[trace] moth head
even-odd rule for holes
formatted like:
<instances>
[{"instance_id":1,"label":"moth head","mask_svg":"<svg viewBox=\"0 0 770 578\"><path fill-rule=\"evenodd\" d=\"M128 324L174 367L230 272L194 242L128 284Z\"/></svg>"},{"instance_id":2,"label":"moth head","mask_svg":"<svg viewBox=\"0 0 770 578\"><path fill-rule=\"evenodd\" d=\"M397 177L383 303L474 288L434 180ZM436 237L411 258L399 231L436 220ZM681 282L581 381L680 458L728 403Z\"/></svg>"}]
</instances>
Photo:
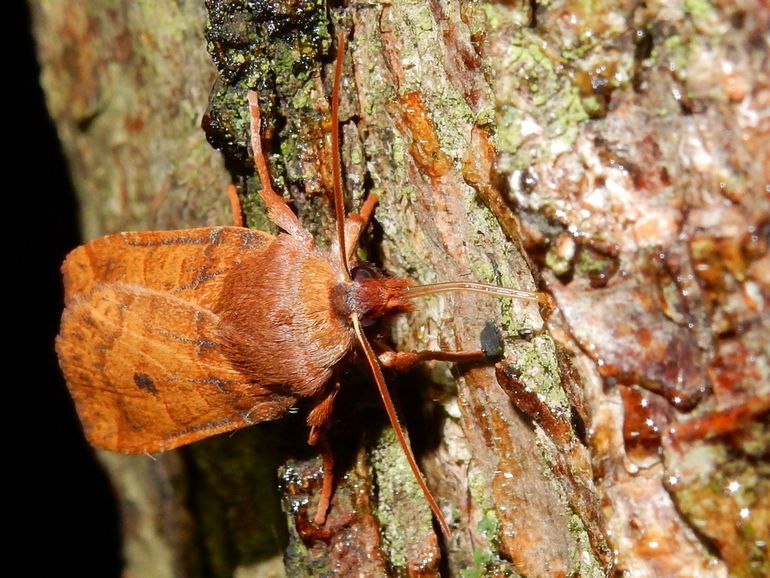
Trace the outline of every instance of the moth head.
<instances>
[{"instance_id":1,"label":"moth head","mask_svg":"<svg viewBox=\"0 0 770 578\"><path fill-rule=\"evenodd\" d=\"M405 296L410 282L404 278L386 276L374 267L368 264L361 264L351 269L351 281L337 285L333 288L331 296L332 306L339 315L348 318L355 313L361 321L362 325L367 326L384 317L414 310L414 304Z\"/></svg>"}]
</instances>

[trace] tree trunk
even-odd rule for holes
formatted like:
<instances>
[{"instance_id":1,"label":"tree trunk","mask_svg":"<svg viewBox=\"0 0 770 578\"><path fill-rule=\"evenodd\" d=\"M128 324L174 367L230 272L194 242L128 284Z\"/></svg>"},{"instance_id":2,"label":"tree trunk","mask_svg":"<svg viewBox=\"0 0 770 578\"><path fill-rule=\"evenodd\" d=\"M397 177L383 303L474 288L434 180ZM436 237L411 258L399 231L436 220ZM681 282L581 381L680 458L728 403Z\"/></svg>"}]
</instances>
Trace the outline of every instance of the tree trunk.
<instances>
[{"instance_id":1,"label":"tree trunk","mask_svg":"<svg viewBox=\"0 0 770 578\"><path fill-rule=\"evenodd\" d=\"M441 536L363 371L347 371L328 439L335 454L337 483L328 521L321 529L311 523L321 484L321 458L307 446L302 414L149 458L101 454L122 502L127 571L138 576L400 575L495 576L604 576L620 570L635 575L763 576L768 567L768 338L770 183L768 26L770 9L766 2L513 2L396 1L384 4L352 1L345 7L306 3L179 0L175 2L63 2L31 1L49 109L57 124L81 200L86 238L126 229L161 229L230 223L224 189L231 180L240 186L248 225L267 229L247 148L246 89L259 91L274 183L291 198L301 220L323 245L333 233L328 102L337 29L349 33L340 116L348 209L357 209L367 193L379 195L375 230L365 244L367 255L391 273L419 281L474 280L533 290L536 279L556 297L554 312L523 302L462 295L427 300L382 335L399 349L477 349L484 327L494 323L504 337L505 357L497 364L452 367L436 363L402 376L387 375L429 484L454 532Z\"/></svg>"}]
</instances>

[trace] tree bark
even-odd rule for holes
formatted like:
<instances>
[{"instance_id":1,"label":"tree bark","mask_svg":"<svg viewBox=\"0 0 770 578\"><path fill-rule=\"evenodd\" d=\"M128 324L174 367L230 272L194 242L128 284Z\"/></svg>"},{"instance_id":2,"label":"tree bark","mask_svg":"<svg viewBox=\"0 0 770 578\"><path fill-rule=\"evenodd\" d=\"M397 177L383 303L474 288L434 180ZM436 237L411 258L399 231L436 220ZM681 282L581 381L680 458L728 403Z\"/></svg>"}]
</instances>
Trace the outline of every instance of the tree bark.
<instances>
[{"instance_id":1,"label":"tree bark","mask_svg":"<svg viewBox=\"0 0 770 578\"><path fill-rule=\"evenodd\" d=\"M486 324L498 326L506 347L500 363L467 367L433 364L403 376L387 375L429 484L454 532L442 538L381 410L366 372L347 371L328 439L336 457L337 487L325 527L310 523L320 491L321 458L307 446L302 414L153 457L101 454L122 503L127 572L139 576L401 575L494 576L605 576L621 570L634 575L761 575L767 568L767 485L768 338L770 182L768 28L770 9L766 2L475 2L398 0L384 4L352 1L345 7L275 1L62 2L35 0L32 4L44 86L79 191L85 238L125 229L171 228L230 223L224 190L231 180L239 186L249 226L267 228L247 147L246 89L258 90L274 182L292 201L303 223L324 244L333 233L328 102L337 29L348 31L341 118L348 209L357 209L366 194L378 194L377 224L364 249L389 272L421 282L463 280L535 289L534 275L556 297L558 311L542 311L532 304L462 295L426 300L413 315L395 320L383 337L400 349L476 349ZM707 493L716 480L738 481L741 491ZM710 471L694 469L690 459L699 452L709 456ZM673 433L680 422L696 432L688 437ZM655 432L642 431L646 418L660 425Z\"/></svg>"}]
</instances>

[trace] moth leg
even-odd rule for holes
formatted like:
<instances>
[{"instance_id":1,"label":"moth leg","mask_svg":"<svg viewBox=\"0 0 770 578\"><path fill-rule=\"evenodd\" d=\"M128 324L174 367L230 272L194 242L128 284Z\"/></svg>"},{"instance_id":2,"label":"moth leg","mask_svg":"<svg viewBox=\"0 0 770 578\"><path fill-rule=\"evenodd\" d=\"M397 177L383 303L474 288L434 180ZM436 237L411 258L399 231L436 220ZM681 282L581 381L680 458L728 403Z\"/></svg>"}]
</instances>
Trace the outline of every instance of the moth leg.
<instances>
[{"instance_id":1,"label":"moth leg","mask_svg":"<svg viewBox=\"0 0 770 578\"><path fill-rule=\"evenodd\" d=\"M339 390L340 386L339 382L335 381L333 386L325 397L315 405L309 413L306 421L310 428L308 440L308 445L315 445L321 438L323 433L331 418L334 400Z\"/></svg>"},{"instance_id":2,"label":"moth leg","mask_svg":"<svg viewBox=\"0 0 770 578\"><path fill-rule=\"evenodd\" d=\"M378 355L378 359L383 366L388 367L396 371L403 372L408 371L418 363L433 360L460 363L489 362L493 360L481 350L473 351L438 351L425 350L421 351L409 351L405 352L395 351L384 351Z\"/></svg>"},{"instance_id":3,"label":"moth leg","mask_svg":"<svg viewBox=\"0 0 770 578\"><path fill-rule=\"evenodd\" d=\"M244 222L242 208L240 200L238 196L236 187L231 183L227 188L227 192L232 214L233 225L237 227L244 227Z\"/></svg>"},{"instance_id":4,"label":"moth leg","mask_svg":"<svg viewBox=\"0 0 770 578\"><path fill-rule=\"evenodd\" d=\"M314 520L315 525L320 526L324 525L330 505L334 487L334 456L327 442L325 437L320 440L323 463L323 476L322 489L318 504L318 508Z\"/></svg>"},{"instance_id":5,"label":"moth leg","mask_svg":"<svg viewBox=\"0 0 770 578\"><path fill-rule=\"evenodd\" d=\"M314 243L312 236L303 228L297 217L282 198L273 189L269 172L262 148L260 129L261 124L258 96L255 91L250 90L247 94L250 118L251 143L254 160L261 183L260 195L266 205L269 219L284 231L310 245Z\"/></svg>"},{"instance_id":6,"label":"moth leg","mask_svg":"<svg viewBox=\"0 0 770 578\"><path fill-rule=\"evenodd\" d=\"M376 205L379 199L376 194L370 194L366 199L358 214L354 213L349 214L345 222L345 233L346 255L349 263L352 259L353 255L358 245L361 234L366 228L373 214Z\"/></svg>"},{"instance_id":7,"label":"moth leg","mask_svg":"<svg viewBox=\"0 0 770 578\"><path fill-rule=\"evenodd\" d=\"M323 476L322 489L314 522L317 526L322 526L325 522L333 493L334 485L334 457L324 434L332 414L334 399L340 387L339 382L335 382L330 392L308 413L307 422L310 427L308 441L309 445L320 445L323 462Z\"/></svg>"}]
</instances>

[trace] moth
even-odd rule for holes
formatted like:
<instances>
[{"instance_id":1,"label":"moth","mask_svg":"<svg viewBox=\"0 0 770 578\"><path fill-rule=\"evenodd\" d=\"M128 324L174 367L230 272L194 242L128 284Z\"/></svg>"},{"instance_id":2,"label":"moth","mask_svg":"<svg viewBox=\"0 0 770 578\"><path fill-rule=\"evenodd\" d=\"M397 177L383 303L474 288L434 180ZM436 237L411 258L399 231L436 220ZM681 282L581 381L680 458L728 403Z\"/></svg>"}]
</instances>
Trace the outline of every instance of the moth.
<instances>
[{"instance_id":1,"label":"moth","mask_svg":"<svg viewBox=\"0 0 770 578\"><path fill-rule=\"evenodd\" d=\"M135 454L165 451L220 433L282 417L301 401L311 406L306 418L309 444L319 443L331 418L335 397L340 387L336 371L356 353L362 354L370 368L389 418L413 472L445 534L449 527L422 477L401 426L381 370L381 363L401 370L424 360L470 361L487 359L482 351L376 352L363 331L370 321L412 310L414 298L450 291L477 291L492 295L548 302L545 294L467 282L414 286L408 279L382 276L364 264L352 263L361 235L372 216L378 198L370 194L359 212L345 215L339 152L339 100L345 37L340 33L331 103L333 185L338 237L327 251L318 245L272 185L260 138L260 114L256 92L248 92L252 152L269 218L283 231L276 236L238 226L113 234L78 247L67 256L62 268L65 290L65 307L56 344L59 361L89 442L97 448ZM333 458L325 451L323 487L315 523L323 524L333 491ZM237 220L241 213L233 189L231 196Z\"/></svg>"}]
</instances>

